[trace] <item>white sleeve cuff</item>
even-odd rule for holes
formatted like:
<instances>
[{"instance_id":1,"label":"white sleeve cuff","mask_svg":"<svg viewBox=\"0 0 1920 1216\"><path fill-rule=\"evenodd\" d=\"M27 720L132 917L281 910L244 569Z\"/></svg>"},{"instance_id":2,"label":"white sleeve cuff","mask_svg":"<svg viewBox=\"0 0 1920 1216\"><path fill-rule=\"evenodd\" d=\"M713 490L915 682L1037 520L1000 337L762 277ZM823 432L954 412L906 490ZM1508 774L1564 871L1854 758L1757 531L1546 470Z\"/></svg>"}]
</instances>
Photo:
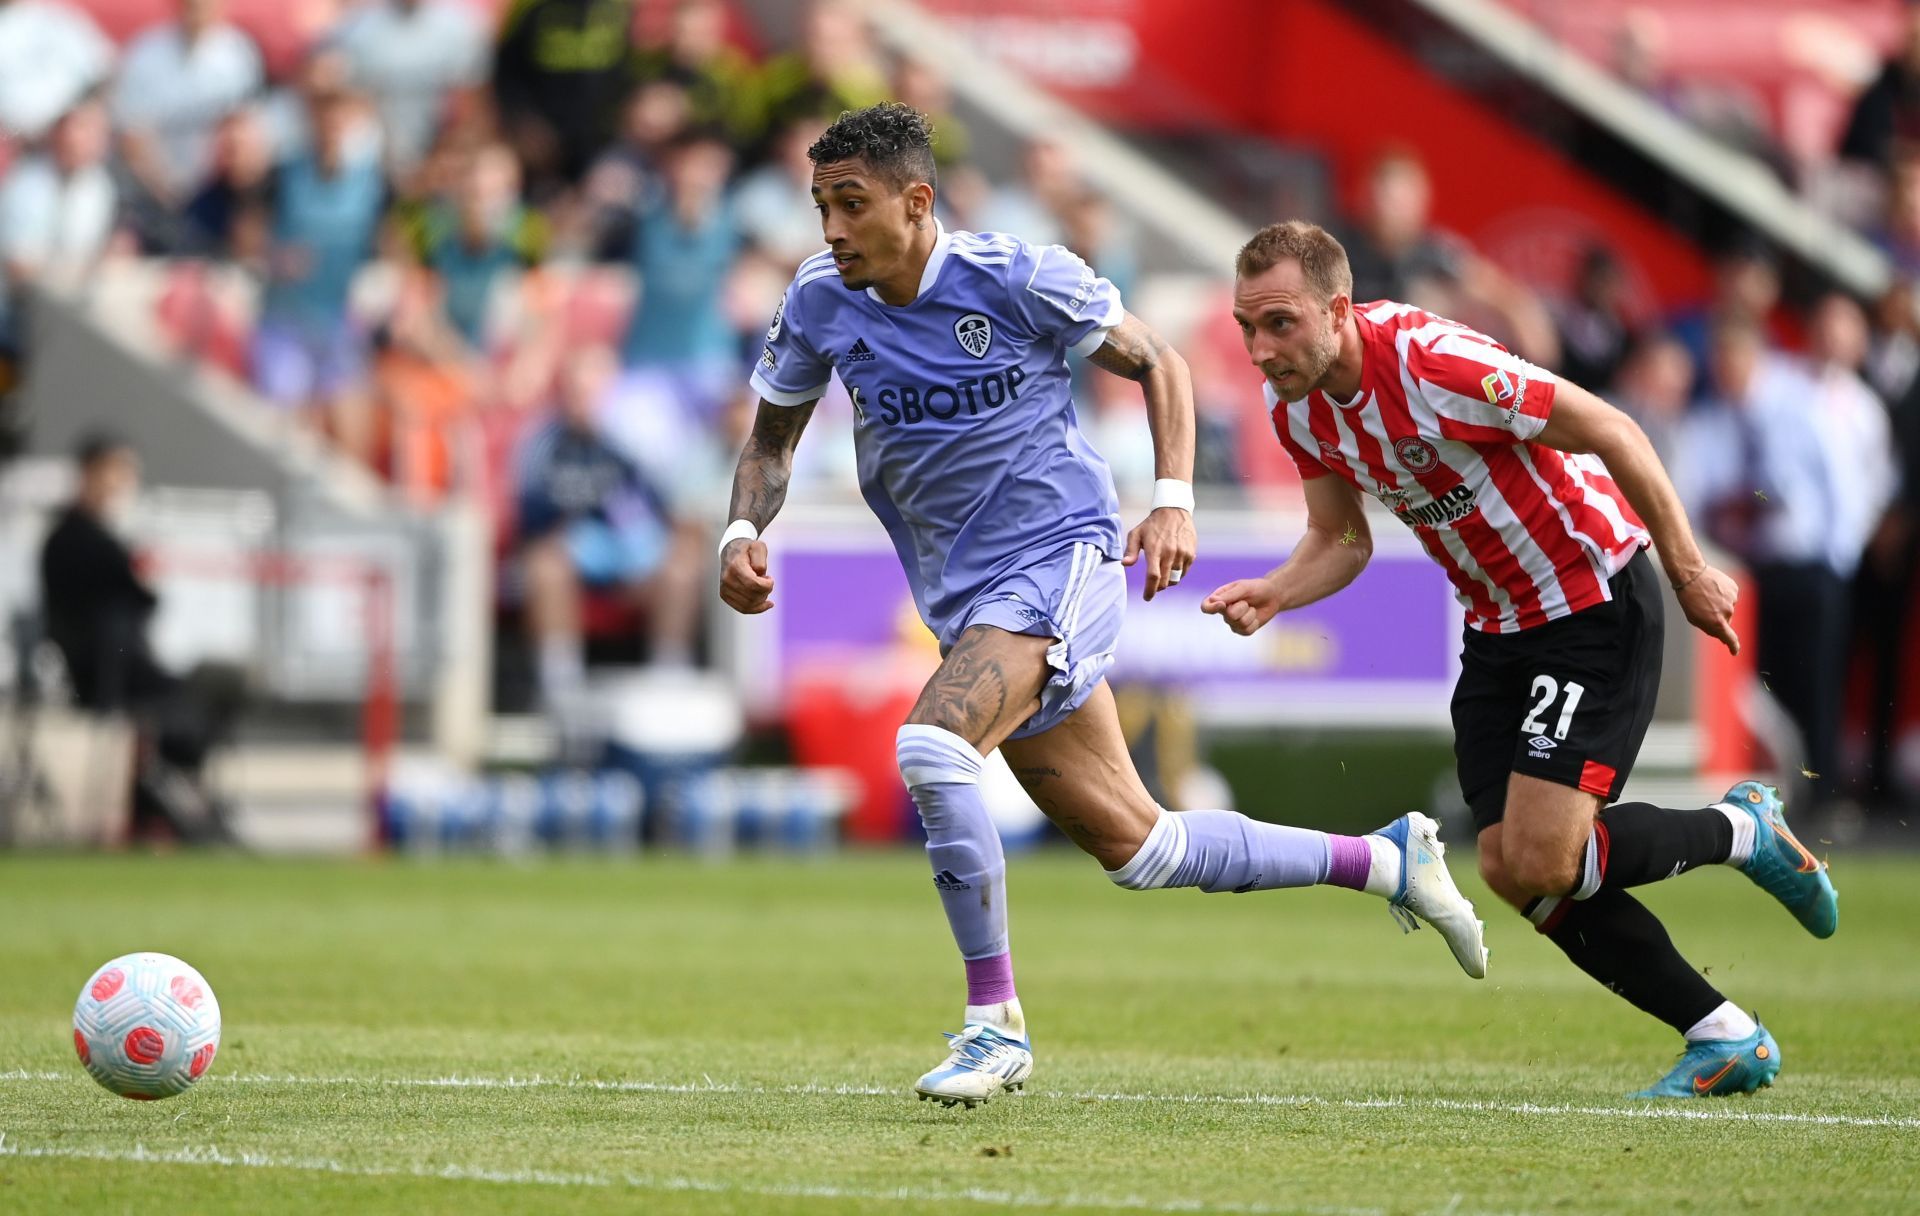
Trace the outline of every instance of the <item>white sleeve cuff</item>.
<instances>
[{"instance_id":1,"label":"white sleeve cuff","mask_svg":"<svg viewBox=\"0 0 1920 1216\"><path fill-rule=\"evenodd\" d=\"M823 382L817 387L801 391L788 391L775 388L756 370L750 377L750 385L761 398L772 404L785 407L794 407L818 400L825 394L830 382Z\"/></svg>"},{"instance_id":2,"label":"white sleeve cuff","mask_svg":"<svg viewBox=\"0 0 1920 1216\"><path fill-rule=\"evenodd\" d=\"M1089 357L1103 345L1116 326L1108 326L1090 331L1084 338L1070 347L1071 352L1083 358Z\"/></svg>"}]
</instances>

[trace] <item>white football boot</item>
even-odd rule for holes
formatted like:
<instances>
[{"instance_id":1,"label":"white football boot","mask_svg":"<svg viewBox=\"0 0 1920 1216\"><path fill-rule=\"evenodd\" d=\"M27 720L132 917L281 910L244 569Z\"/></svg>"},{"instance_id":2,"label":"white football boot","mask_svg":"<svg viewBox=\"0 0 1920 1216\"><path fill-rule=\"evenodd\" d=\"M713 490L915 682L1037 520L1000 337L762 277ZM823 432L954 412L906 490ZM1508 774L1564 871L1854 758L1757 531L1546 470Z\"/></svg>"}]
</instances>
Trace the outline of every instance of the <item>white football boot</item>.
<instances>
[{"instance_id":1,"label":"white football boot","mask_svg":"<svg viewBox=\"0 0 1920 1216\"><path fill-rule=\"evenodd\" d=\"M1462 968L1472 978L1481 979L1486 975L1488 952L1483 942L1484 926L1470 901L1459 892L1444 862L1444 847L1438 839L1438 825L1431 817L1417 812L1405 815L1372 834L1395 844L1401 854L1401 878L1395 894L1389 898L1390 910L1406 932L1415 931L1423 920L1440 932Z\"/></svg>"},{"instance_id":2,"label":"white football boot","mask_svg":"<svg viewBox=\"0 0 1920 1216\"><path fill-rule=\"evenodd\" d=\"M1000 1093L1020 1090L1032 1072L1033 1058L1029 1043L986 1024L968 1024L960 1034L947 1033L952 1050L943 1064L921 1077L914 1087L922 1100L934 1100L950 1107L960 1103L970 1109Z\"/></svg>"}]
</instances>

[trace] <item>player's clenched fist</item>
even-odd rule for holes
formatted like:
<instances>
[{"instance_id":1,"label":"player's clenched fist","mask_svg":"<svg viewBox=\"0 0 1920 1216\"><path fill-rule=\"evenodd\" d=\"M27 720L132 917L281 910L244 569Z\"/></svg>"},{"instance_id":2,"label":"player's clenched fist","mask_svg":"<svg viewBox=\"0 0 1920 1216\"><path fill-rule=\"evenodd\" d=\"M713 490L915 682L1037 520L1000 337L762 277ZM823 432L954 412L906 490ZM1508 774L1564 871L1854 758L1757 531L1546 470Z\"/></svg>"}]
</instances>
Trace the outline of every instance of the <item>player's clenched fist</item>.
<instances>
[{"instance_id":1,"label":"player's clenched fist","mask_svg":"<svg viewBox=\"0 0 1920 1216\"><path fill-rule=\"evenodd\" d=\"M722 554L720 589L721 598L728 606L741 613L750 615L765 612L774 606L769 597L774 585L773 579L767 575L768 563L768 547L763 540L737 539L728 545Z\"/></svg>"},{"instance_id":2,"label":"player's clenched fist","mask_svg":"<svg viewBox=\"0 0 1920 1216\"><path fill-rule=\"evenodd\" d=\"M1218 615L1237 633L1244 636L1253 634L1277 614L1279 606L1278 590L1268 577L1234 581L1217 588L1202 603L1202 611L1207 614Z\"/></svg>"}]
</instances>

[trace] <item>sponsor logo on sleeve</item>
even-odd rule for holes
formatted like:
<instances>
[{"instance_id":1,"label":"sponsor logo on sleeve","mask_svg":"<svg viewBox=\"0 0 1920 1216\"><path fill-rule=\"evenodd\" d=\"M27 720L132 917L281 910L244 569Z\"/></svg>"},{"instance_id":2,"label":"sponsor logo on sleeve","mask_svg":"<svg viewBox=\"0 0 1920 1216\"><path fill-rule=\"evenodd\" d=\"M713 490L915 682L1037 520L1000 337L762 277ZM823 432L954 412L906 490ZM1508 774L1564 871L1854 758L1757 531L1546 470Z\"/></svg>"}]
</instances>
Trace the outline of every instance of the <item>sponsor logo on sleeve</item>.
<instances>
[{"instance_id":1,"label":"sponsor logo on sleeve","mask_svg":"<svg viewBox=\"0 0 1920 1216\"><path fill-rule=\"evenodd\" d=\"M1515 388L1513 380L1504 369L1495 369L1482 379L1483 392L1488 403L1497 406L1515 396Z\"/></svg>"},{"instance_id":2,"label":"sponsor logo on sleeve","mask_svg":"<svg viewBox=\"0 0 1920 1216\"><path fill-rule=\"evenodd\" d=\"M771 371L775 370L777 366L777 357L771 346L764 346L759 362L766 370Z\"/></svg>"},{"instance_id":3,"label":"sponsor logo on sleeve","mask_svg":"<svg viewBox=\"0 0 1920 1216\"><path fill-rule=\"evenodd\" d=\"M1524 375L1516 380L1503 369L1495 369L1482 379L1482 389L1487 401L1497 407L1504 403L1507 407L1502 424L1510 428L1523 408L1529 382Z\"/></svg>"}]
</instances>

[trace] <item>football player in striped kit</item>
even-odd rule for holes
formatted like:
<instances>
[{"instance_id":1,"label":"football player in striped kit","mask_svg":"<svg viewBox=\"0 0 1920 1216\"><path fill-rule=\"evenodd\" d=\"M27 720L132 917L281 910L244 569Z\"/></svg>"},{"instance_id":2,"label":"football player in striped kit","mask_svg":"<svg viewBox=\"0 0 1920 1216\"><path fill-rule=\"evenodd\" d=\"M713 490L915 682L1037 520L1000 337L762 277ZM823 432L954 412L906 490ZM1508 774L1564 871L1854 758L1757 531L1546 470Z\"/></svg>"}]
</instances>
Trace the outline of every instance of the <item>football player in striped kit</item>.
<instances>
[{"instance_id":1,"label":"football player in striped kit","mask_svg":"<svg viewBox=\"0 0 1920 1216\"><path fill-rule=\"evenodd\" d=\"M1617 801L1653 714L1660 674L1664 607L1646 549L1651 543L1689 622L1735 651L1735 583L1702 556L1675 491L1646 437L1631 419L1584 389L1514 356L1489 337L1401 302L1354 303L1346 252L1323 228L1296 220L1263 228L1239 251L1233 310L1252 362L1261 369L1277 435L1302 474L1309 530L1284 564L1262 578L1235 581L1213 591L1202 606L1241 634L1252 634L1278 613L1331 596L1357 578L1372 552L1362 494L1381 499L1446 571L1466 612L1461 672L1452 703L1458 776L1478 832L1482 877L1590 975L1685 1037L1679 1064L1638 1097L1696 1097L1749 1091L1771 1083L1781 1064L1774 1038L1681 958L1658 919L1627 891L1709 863L1738 866L1819 938L1837 929L1837 897L1825 869L1787 829L1777 790L1744 780L1712 807L1678 810Z\"/></svg>"}]
</instances>

